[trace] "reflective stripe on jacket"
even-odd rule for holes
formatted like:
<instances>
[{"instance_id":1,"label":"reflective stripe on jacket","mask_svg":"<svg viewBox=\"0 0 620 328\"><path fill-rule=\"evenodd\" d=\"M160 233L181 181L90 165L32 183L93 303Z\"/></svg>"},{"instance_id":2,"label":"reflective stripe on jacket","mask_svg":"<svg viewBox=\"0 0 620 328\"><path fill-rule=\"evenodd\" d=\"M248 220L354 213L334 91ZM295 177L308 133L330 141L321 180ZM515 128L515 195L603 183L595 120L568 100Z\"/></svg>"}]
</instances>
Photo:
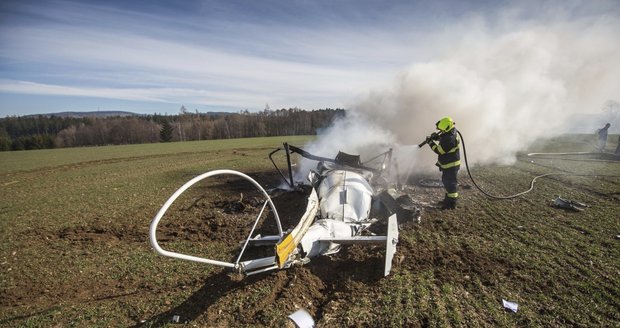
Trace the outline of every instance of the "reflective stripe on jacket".
<instances>
[{"instance_id":1,"label":"reflective stripe on jacket","mask_svg":"<svg viewBox=\"0 0 620 328\"><path fill-rule=\"evenodd\" d=\"M438 160L436 164L440 169L446 169L460 166L460 139L457 133L456 128L454 128L448 132L441 135L438 143L436 142L429 143L429 145L434 152L438 155Z\"/></svg>"}]
</instances>

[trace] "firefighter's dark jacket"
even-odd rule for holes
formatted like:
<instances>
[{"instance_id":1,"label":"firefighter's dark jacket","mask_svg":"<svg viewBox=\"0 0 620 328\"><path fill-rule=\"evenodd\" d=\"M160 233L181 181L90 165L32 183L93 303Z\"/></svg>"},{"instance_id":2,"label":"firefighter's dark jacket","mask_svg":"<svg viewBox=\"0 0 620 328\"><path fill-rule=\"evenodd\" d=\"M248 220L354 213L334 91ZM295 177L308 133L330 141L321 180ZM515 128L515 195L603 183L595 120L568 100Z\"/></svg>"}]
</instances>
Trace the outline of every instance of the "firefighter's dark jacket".
<instances>
[{"instance_id":1,"label":"firefighter's dark jacket","mask_svg":"<svg viewBox=\"0 0 620 328\"><path fill-rule=\"evenodd\" d=\"M428 144L434 152L439 155L436 165L442 170L454 167L460 167L460 139L457 133L456 128L453 129L440 135L438 142L433 141Z\"/></svg>"}]
</instances>

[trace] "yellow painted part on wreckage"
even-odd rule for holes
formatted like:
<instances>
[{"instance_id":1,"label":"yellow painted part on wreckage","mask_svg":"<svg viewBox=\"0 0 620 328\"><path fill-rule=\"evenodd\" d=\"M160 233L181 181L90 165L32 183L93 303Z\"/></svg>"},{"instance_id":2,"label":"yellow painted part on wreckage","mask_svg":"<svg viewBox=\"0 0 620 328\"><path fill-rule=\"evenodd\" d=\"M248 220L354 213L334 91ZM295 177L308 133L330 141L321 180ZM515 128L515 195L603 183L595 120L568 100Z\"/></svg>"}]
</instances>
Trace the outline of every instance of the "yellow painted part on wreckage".
<instances>
[{"instance_id":1,"label":"yellow painted part on wreckage","mask_svg":"<svg viewBox=\"0 0 620 328\"><path fill-rule=\"evenodd\" d=\"M311 225L314 221L318 208L318 199L315 188L313 188L309 197L308 198L308 202L306 210L300 221L294 229L280 242L276 246L276 260L279 268L283 268L289 257L295 249Z\"/></svg>"},{"instance_id":2,"label":"yellow painted part on wreckage","mask_svg":"<svg viewBox=\"0 0 620 328\"><path fill-rule=\"evenodd\" d=\"M281 242L276 245L276 256L278 267L282 268L289 256L295 248L296 244L292 234L288 234Z\"/></svg>"}]
</instances>

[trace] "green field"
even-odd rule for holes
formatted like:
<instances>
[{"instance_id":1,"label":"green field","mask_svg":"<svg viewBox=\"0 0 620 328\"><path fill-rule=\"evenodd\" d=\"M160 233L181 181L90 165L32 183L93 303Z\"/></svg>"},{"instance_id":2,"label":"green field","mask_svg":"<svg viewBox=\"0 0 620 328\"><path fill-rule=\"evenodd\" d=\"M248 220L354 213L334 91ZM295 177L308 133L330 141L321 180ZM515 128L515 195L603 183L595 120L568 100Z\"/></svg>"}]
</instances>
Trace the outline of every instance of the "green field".
<instances>
[{"instance_id":1,"label":"green field","mask_svg":"<svg viewBox=\"0 0 620 328\"><path fill-rule=\"evenodd\" d=\"M451 212L424 206L421 223L406 223L401 226L398 250L391 275L383 279L376 273L382 271L380 249L367 252L357 246L306 265L236 281L216 267L161 257L152 250L148 242L149 224L163 203L179 186L198 174L221 167L249 173L263 184L274 187L275 176L267 155L284 141L301 146L313 137L287 137L9 152L0 152L0 327L57 327L176 326L169 321L176 314L189 326L282 326L295 308L307 308L321 327L356 326L475 326L561 326L618 327L620 318L620 163L595 157L531 158L521 155L515 165L476 167L472 172L483 187L496 194L510 194L527 189L533 176L550 172L585 175L559 175L539 180L533 191L518 199L500 201L487 198L472 187L463 170L459 176L462 198L460 207ZM200 196L200 187L182 201L172 219L187 220L167 226L166 245L177 250L226 254L225 240L210 240L191 227L221 213ZM590 150L585 136L566 136L535 144L529 151L561 152ZM582 213L553 208L550 200L558 195L590 205ZM442 190L411 185L410 191L429 200L441 198ZM224 181L216 200L240 195ZM502 298L520 304L518 313L507 312L502 305Z\"/></svg>"}]
</instances>

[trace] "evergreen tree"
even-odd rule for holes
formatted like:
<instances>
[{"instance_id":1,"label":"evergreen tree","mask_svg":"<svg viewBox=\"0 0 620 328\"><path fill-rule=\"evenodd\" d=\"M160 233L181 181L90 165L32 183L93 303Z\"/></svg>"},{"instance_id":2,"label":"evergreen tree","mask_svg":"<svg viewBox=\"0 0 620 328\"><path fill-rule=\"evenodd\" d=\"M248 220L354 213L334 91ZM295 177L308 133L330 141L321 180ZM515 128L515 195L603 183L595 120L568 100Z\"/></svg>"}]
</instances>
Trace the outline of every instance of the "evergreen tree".
<instances>
[{"instance_id":1,"label":"evergreen tree","mask_svg":"<svg viewBox=\"0 0 620 328\"><path fill-rule=\"evenodd\" d=\"M168 142L172 141L173 132L173 128L171 124L170 124L167 120L163 121L162 126L160 132L160 140L163 142Z\"/></svg>"}]
</instances>

